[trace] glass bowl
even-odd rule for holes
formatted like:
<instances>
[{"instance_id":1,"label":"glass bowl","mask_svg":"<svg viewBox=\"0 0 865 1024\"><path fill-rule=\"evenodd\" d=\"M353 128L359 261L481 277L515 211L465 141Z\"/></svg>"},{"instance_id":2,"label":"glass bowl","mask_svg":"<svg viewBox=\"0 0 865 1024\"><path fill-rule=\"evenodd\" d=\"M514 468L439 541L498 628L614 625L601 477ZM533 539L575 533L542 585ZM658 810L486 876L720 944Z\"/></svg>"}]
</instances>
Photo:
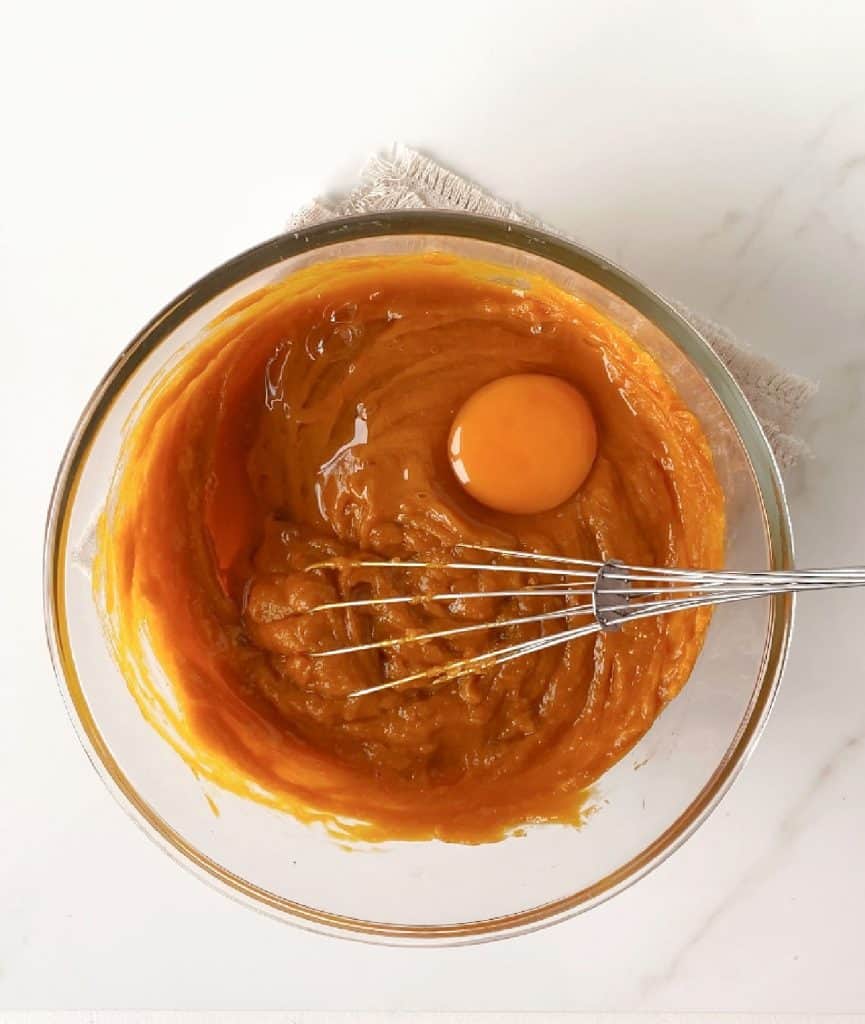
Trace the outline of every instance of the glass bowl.
<instances>
[{"instance_id":1,"label":"glass bowl","mask_svg":"<svg viewBox=\"0 0 865 1024\"><path fill-rule=\"evenodd\" d=\"M343 257L437 249L500 264L515 275L533 270L596 307L652 352L704 426L726 497L728 520L727 565L738 569L787 568L792 564L792 538L782 485L768 442L742 393L704 340L664 301L602 258L538 230L481 217L437 212L402 212L346 219L277 237L231 260L189 288L152 320L127 347L95 391L74 432L59 471L47 523L44 578L48 637L60 686L83 746L106 785L149 836L195 874L251 906L317 931L372 941L411 944L459 944L499 938L550 924L596 906L649 872L694 832L719 802L754 747L772 705L787 652L792 619L791 596L719 607L690 681L637 746L597 782L588 798L595 810L582 827L530 826L525 835L478 847L431 842L397 842L346 849L319 827L300 824L293 817L203 784L143 718L109 652L91 589L92 528L109 491L127 418L155 375L221 311L253 290L313 263Z\"/></svg>"}]
</instances>

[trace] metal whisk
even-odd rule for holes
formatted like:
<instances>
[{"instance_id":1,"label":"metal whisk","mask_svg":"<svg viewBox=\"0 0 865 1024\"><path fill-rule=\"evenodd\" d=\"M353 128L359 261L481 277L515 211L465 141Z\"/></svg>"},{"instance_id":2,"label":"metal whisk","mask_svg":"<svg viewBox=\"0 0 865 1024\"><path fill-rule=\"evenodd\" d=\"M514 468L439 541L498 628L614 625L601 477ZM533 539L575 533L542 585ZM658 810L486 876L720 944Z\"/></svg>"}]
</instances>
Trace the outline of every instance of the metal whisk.
<instances>
[{"instance_id":1,"label":"metal whisk","mask_svg":"<svg viewBox=\"0 0 865 1024\"><path fill-rule=\"evenodd\" d=\"M865 567L779 571L740 572L634 566L614 561L603 562L537 554L494 547L460 544L459 549L508 558L510 562L437 562L339 559L310 565L308 570L352 567L405 570L442 569L460 571L521 574L549 577L549 583L529 584L518 589L404 595L329 602L310 608L304 614L392 605L420 605L430 602L452 602L458 599L524 597L560 597L570 603L562 609L513 618L497 619L309 653L311 657L324 658L370 650L394 648L448 638L471 632L561 620L564 627L553 633L433 667L349 694L355 697L426 680L438 683L475 673L591 634L618 629L629 621L701 607L795 592L865 586ZM578 625L570 625L572 619L587 620Z\"/></svg>"}]
</instances>

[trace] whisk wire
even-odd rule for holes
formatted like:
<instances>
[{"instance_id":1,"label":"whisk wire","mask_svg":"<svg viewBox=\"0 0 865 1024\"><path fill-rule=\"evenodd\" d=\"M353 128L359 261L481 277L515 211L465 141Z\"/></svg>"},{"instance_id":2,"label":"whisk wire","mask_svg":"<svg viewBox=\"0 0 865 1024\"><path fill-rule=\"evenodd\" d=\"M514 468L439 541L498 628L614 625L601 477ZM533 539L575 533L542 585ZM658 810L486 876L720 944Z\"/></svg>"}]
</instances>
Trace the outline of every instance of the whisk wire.
<instances>
[{"instance_id":1,"label":"whisk wire","mask_svg":"<svg viewBox=\"0 0 865 1024\"><path fill-rule=\"evenodd\" d=\"M596 561L472 544L458 544L456 549L507 558L509 562L420 561L335 559L312 564L308 570L340 570L356 568L399 570L440 570L520 574L555 578L546 582L488 591L479 590L357 598L320 603L303 614L397 605L422 605L428 602L453 602L479 598L554 597L570 602L575 598L590 597L592 603L569 603L561 609L417 632L309 653L311 657L320 658L443 640L474 632L559 621L567 624L557 631L428 668L355 691L347 696L354 698L411 684L449 681L588 636L621 628L625 623L698 608L797 592L865 587L865 567L744 572L733 570L706 571L701 569L628 565L615 561ZM567 621L579 617L591 618L585 625L569 626Z\"/></svg>"},{"instance_id":2,"label":"whisk wire","mask_svg":"<svg viewBox=\"0 0 865 1024\"><path fill-rule=\"evenodd\" d=\"M319 652L311 652L311 657L320 658L369 650L384 649L451 637L458 635L489 629L499 629L533 623L537 623L582 615L591 615L594 607L590 604L586 604L540 614L474 623L468 625L380 640Z\"/></svg>"},{"instance_id":3,"label":"whisk wire","mask_svg":"<svg viewBox=\"0 0 865 1024\"><path fill-rule=\"evenodd\" d=\"M599 632L602 628L599 623L594 622L586 626L563 631L530 641L526 641L493 651L458 660L445 666L437 666L420 672L356 691L347 696L358 697L425 680L445 681L476 673L486 668L503 663L536 651L561 644L577 638Z\"/></svg>"}]
</instances>

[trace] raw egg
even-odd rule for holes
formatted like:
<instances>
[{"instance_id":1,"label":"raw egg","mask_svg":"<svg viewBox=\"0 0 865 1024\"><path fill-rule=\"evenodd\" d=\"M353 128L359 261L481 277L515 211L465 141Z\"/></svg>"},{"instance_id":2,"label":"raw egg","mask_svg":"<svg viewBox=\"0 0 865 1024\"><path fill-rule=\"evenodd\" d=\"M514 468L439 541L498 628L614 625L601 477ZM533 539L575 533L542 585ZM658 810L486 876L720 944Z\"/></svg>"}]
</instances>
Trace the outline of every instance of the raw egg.
<instances>
[{"instance_id":1,"label":"raw egg","mask_svg":"<svg viewBox=\"0 0 865 1024\"><path fill-rule=\"evenodd\" d=\"M534 514L555 508L576 492L590 472L597 450L597 432L592 412L584 396L564 379L542 374L516 374L497 379L479 389L465 402L454 419L449 439L449 454L454 473L469 494L488 507L512 514Z\"/></svg>"}]
</instances>

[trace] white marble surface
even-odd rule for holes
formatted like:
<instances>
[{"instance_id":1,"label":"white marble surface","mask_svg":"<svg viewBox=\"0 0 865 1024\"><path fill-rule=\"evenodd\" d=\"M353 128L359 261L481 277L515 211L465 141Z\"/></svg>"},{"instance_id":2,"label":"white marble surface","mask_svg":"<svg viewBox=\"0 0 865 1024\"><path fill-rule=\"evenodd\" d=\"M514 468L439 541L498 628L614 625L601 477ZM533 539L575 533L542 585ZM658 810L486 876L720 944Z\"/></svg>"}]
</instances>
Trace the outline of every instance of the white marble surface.
<instances>
[{"instance_id":1,"label":"white marble surface","mask_svg":"<svg viewBox=\"0 0 865 1024\"><path fill-rule=\"evenodd\" d=\"M4 584L0 591L0 1008L207 1008L816 1012L865 1010L862 927L865 910L865 706L861 626L865 595L824 595L801 601L791 661L773 717L754 758L717 813L688 844L646 880L587 916L528 937L483 947L421 952L367 947L311 936L246 911L183 873L137 831L105 791L77 745L54 684L42 634L39 567L42 521L56 464L79 409L110 360L153 310L212 265L277 230L295 204L329 187L344 187L367 153L398 137L435 155L619 261L663 292L724 321L758 350L821 381L822 389L802 427L815 458L788 480L800 563L844 563L865 558L863 447L865 436L865 12L859 3L436 3L426 15L406 4L204 6L152 3L135 7L89 3L20 5L6 18L0 46L2 133L0 236Z\"/></svg>"}]
</instances>

